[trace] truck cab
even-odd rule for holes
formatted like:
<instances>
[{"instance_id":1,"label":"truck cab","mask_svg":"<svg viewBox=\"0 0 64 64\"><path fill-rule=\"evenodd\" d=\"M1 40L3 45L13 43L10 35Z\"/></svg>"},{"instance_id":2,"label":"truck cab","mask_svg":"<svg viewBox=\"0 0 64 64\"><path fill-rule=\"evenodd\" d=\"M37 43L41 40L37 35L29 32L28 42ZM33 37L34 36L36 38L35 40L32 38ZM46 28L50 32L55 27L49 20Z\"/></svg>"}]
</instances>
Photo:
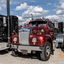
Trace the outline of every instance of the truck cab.
<instances>
[{"instance_id":1,"label":"truck cab","mask_svg":"<svg viewBox=\"0 0 64 64\"><path fill-rule=\"evenodd\" d=\"M33 19L35 20L31 20L29 23L19 30L19 35L15 35L11 37L11 41L12 55L17 55L17 52L22 52L22 54L24 54L36 52L41 52L39 53L40 55L41 60L48 60L50 58L51 52L53 55L53 42L54 38L53 25L51 21L47 19L43 20L44 19Z\"/></svg>"}]
</instances>

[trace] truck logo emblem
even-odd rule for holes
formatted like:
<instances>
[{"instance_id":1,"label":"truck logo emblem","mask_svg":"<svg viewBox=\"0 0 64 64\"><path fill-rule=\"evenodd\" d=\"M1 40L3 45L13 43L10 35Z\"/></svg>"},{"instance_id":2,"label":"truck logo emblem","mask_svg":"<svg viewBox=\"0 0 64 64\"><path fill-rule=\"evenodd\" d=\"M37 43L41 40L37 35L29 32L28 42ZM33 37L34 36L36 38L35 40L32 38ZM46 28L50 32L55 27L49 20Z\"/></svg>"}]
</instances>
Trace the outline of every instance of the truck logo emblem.
<instances>
[{"instance_id":1,"label":"truck logo emblem","mask_svg":"<svg viewBox=\"0 0 64 64\"><path fill-rule=\"evenodd\" d=\"M25 30L22 31L25 32Z\"/></svg>"}]
</instances>

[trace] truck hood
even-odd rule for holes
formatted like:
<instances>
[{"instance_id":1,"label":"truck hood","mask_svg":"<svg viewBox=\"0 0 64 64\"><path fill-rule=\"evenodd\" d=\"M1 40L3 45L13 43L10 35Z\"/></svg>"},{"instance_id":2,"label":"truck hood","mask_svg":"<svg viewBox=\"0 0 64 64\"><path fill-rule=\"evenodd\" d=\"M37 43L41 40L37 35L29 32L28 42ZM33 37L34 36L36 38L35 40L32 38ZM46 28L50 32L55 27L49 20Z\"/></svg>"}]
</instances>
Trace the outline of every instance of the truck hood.
<instances>
[{"instance_id":1,"label":"truck hood","mask_svg":"<svg viewBox=\"0 0 64 64\"><path fill-rule=\"evenodd\" d=\"M32 29L30 28L22 28L18 31L30 31Z\"/></svg>"},{"instance_id":2,"label":"truck hood","mask_svg":"<svg viewBox=\"0 0 64 64\"><path fill-rule=\"evenodd\" d=\"M27 31L34 30L38 30L45 29L45 27L31 27L27 28L22 28L18 31L23 31L23 30Z\"/></svg>"},{"instance_id":3,"label":"truck hood","mask_svg":"<svg viewBox=\"0 0 64 64\"><path fill-rule=\"evenodd\" d=\"M45 27L31 27L31 29L36 29L37 30L41 29L45 29Z\"/></svg>"},{"instance_id":4,"label":"truck hood","mask_svg":"<svg viewBox=\"0 0 64 64\"><path fill-rule=\"evenodd\" d=\"M45 30L45 27L31 27L29 28L22 28L18 31L21 32L21 31L26 32L30 32L32 34L42 33L41 32L42 29Z\"/></svg>"}]
</instances>

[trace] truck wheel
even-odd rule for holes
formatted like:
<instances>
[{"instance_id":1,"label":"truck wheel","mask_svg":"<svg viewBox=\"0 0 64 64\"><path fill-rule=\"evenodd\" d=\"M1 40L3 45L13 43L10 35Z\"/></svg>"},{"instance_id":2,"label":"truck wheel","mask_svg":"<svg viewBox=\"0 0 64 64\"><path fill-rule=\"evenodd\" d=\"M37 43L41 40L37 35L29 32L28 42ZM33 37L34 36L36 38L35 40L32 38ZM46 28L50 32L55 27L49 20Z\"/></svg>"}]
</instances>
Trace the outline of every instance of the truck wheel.
<instances>
[{"instance_id":1,"label":"truck wheel","mask_svg":"<svg viewBox=\"0 0 64 64\"><path fill-rule=\"evenodd\" d=\"M62 44L61 45L62 48L64 45Z\"/></svg>"},{"instance_id":2,"label":"truck wheel","mask_svg":"<svg viewBox=\"0 0 64 64\"><path fill-rule=\"evenodd\" d=\"M56 47L56 48L60 48L61 46L59 43Z\"/></svg>"},{"instance_id":3,"label":"truck wheel","mask_svg":"<svg viewBox=\"0 0 64 64\"><path fill-rule=\"evenodd\" d=\"M13 49L12 52L12 56L17 57L18 57L18 51Z\"/></svg>"},{"instance_id":4,"label":"truck wheel","mask_svg":"<svg viewBox=\"0 0 64 64\"><path fill-rule=\"evenodd\" d=\"M40 57L42 61L46 61L49 60L51 52L51 44L47 41L42 52L40 53Z\"/></svg>"}]
</instances>

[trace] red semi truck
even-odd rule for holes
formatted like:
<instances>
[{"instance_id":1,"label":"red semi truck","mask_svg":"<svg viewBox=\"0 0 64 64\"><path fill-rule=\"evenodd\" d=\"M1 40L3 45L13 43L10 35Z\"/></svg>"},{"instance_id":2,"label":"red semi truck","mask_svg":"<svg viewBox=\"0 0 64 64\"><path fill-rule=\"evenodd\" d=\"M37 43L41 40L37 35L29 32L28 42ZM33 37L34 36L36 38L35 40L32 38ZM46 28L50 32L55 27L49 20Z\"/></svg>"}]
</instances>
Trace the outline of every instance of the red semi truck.
<instances>
[{"instance_id":1,"label":"red semi truck","mask_svg":"<svg viewBox=\"0 0 64 64\"><path fill-rule=\"evenodd\" d=\"M45 61L49 60L50 56L50 55L54 53L54 49L53 42L54 38L53 25L51 21L47 19L46 20L40 19L34 19L36 20L32 20L28 23L28 27L26 26L25 26L19 30L19 35L15 35L11 37L11 41L12 55L17 55L17 52L22 52L22 54L33 53L34 52L38 52L36 53L41 52L39 53L40 55L41 60L45 60Z\"/></svg>"}]
</instances>

